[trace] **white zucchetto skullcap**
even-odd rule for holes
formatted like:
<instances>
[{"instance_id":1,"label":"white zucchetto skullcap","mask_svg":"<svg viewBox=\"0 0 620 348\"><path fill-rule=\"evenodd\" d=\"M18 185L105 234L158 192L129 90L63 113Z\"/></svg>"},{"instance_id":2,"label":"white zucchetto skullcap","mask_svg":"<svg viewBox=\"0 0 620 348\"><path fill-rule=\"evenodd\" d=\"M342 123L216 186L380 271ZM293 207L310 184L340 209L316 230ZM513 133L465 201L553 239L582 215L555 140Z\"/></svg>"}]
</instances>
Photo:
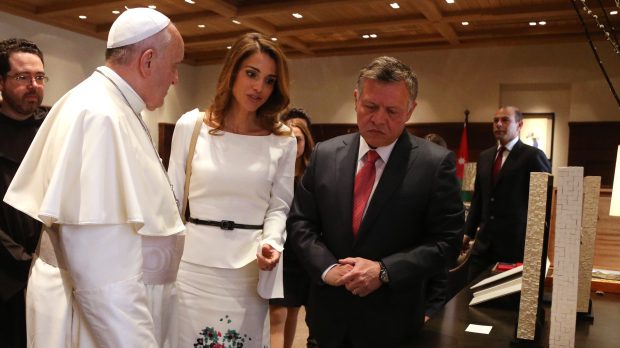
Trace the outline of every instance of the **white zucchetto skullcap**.
<instances>
[{"instance_id":1,"label":"white zucchetto skullcap","mask_svg":"<svg viewBox=\"0 0 620 348\"><path fill-rule=\"evenodd\" d=\"M147 8L133 8L125 11L118 17L112 25L108 35L107 48L114 48L121 47L139 42L156 34L168 26L170 19L161 13L153 9Z\"/></svg>"}]
</instances>

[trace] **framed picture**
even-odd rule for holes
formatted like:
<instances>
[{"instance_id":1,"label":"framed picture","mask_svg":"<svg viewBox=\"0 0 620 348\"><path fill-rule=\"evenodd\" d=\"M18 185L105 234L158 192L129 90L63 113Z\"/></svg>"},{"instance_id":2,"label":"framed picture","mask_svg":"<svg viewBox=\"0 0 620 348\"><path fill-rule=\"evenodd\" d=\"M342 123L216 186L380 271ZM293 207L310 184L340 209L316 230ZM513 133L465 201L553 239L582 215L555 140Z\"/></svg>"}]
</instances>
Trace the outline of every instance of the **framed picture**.
<instances>
[{"instance_id":1,"label":"framed picture","mask_svg":"<svg viewBox=\"0 0 620 348\"><path fill-rule=\"evenodd\" d=\"M520 138L522 142L540 149L546 154L547 158L551 161L553 150L554 120L556 114L553 113L523 113L523 125L520 132Z\"/></svg>"}]
</instances>

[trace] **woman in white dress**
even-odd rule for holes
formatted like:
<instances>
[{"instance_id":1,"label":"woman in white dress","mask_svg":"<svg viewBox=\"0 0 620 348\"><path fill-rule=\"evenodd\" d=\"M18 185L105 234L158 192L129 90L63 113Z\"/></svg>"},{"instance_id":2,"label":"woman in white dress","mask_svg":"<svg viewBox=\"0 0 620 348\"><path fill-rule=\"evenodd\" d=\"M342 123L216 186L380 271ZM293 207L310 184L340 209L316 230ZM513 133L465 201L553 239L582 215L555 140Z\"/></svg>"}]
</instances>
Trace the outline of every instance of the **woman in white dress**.
<instances>
[{"instance_id":1,"label":"woman in white dress","mask_svg":"<svg viewBox=\"0 0 620 348\"><path fill-rule=\"evenodd\" d=\"M293 184L296 148L295 139L288 128L278 121L277 115L289 104L287 61L279 47L261 34L249 33L239 38L228 52L217 83L215 98L204 117L193 154L189 196L190 217L186 226L185 244L177 281L180 302L179 313L180 347L269 347L268 298L283 296L281 256L285 239L285 223L293 196ZM203 117L196 109L183 115L175 125L168 171L177 196L182 198L190 140L197 117Z\"/></svg>"}]
</instances>

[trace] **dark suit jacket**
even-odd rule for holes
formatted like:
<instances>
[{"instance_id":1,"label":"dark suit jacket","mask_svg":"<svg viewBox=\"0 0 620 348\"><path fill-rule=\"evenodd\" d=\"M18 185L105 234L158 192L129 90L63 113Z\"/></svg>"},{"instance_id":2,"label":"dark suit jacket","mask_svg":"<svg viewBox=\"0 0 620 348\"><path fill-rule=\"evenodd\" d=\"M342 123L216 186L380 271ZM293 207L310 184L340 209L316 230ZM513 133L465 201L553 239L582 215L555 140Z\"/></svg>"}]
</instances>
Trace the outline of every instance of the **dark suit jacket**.
<instances>
[{"instance_id":1,"label":"dark suit jacket","mask_svg":"<svg viewBox=\"0 0 620 348\"><path fill-rule=\"evenodd\" d=\"M497 182L493 186L492 175L492 168L497 150L495 146L481 152L477 164L477 169L474 193L465 228L465 234L476 239L472 252L472 256L485 259L489 261L523 262L529 191L530 172L550 172L551 166L545 155L540 149L524 144L519 140L510 152L500 171Z\"/></svg>"},{"instance_id":2,"label":"dark suit jacket","mask_svg":"<svg viewBox=\"0 0 620 348\"><path fill-rule=\"evenodd\" d=\"M356 133L338 137L317 145L301 184L298 188L287 224L287 230L293 246L309 273L312 280L308 310L311 329L321 348L339 347L347 339L356 347L394 347L410 339L423 322L424 306L424 283L426 278L441 270L447 259L456 255L462 237L463 207L455 174L455 155L441 147L411 135L405 130L397 141L369 204L356 241L352 234L352 212L353 190L360 136ZM331 265L346 257L357 257L383 261L388 271L390 282L364 298L353 296L343 287L332 287L321 282L321 275Z\"/></svg>"},{"instance_id":3,"label":"dark suit jacket","mask_svg":"<svg viewBox=\"0 0 620 348\"><path fill-rule=\"evenodd\" d=\"M16 296L24 297L23 292L26 286L31 260L31 256L37 246L41 229L41 223L3 202L3 198L16 172L47 113L50 108L39 108L31 118L23 121L16 121L0 113L0 300L1 308L4 309L4 302ZM25 309L21 309L22 317ZM11 316L7 314L6 318Z\"/></svg>"}]
</instances>

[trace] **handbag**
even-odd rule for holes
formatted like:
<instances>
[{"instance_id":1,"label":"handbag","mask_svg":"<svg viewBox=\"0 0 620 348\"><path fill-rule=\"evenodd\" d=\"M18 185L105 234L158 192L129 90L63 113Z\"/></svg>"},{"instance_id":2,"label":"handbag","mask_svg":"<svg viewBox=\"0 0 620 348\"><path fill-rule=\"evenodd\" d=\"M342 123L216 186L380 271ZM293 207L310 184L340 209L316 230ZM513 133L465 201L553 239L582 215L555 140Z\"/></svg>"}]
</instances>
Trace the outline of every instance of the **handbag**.
<instances>
[{"instance_id":1,"label":"handbag","mask_svg":"<svg viewBox=\"0 0 620 348\"><path fill-rule=\"evenodd\" d=\"M189 216L188 201L189 187L190 179L192 171L192 161L199 133L206 114L203 112L199 112L199 117L197 117L190 142L187 156L185 172L185 178L183 199L181 215L182 220L185 225Z\"/></svg>"}]
</instances>

